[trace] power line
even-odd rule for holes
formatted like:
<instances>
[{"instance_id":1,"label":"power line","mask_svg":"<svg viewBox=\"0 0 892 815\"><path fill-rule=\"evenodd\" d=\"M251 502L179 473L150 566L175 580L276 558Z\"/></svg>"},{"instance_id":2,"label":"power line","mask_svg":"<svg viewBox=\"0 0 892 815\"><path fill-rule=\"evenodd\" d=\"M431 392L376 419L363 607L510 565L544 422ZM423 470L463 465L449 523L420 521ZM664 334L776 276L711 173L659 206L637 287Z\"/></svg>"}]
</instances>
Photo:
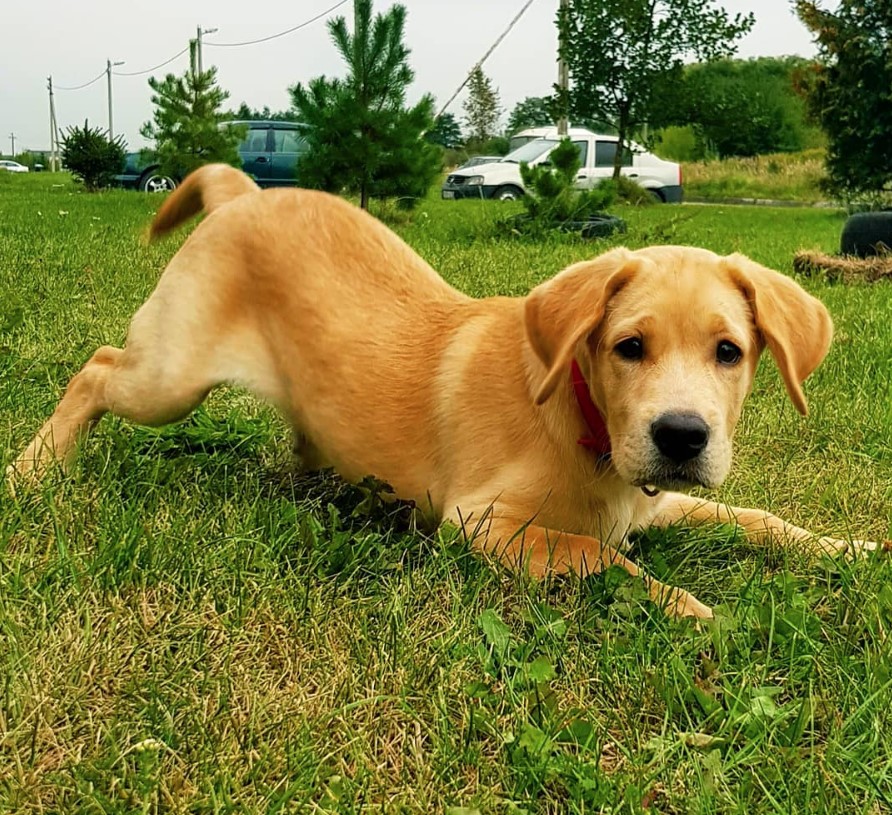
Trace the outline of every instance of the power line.
<instances>
[{"instance_id":1,"label":"power line","mask_svg":"<svg viewBox=\"0 0 892 815\"><path fill-rule=\"evenodd\" d=\"M137 76L150 73L172 62L179 57L189 51L190 46L187 45L186 47L165 61L145 70L133 72L114 72L114 75L119 76Z\"/></svg>"},{"instance_id":2,"label":"power line","mask_svg":"<svg viewBox=\"0 0 892 815\"><path fill-rule=\"evenodd\" d=\"M222 43L210 41L204 41L203 45L218 47L239 47L257 44L275 39L284 36L302 28L306 27L331 13L341 6L346 4L350 0L341 0L333 6L310 19L298 25L273 35L250 41L230 43Z\"/></svg>"},{"instance_id":3,"label":"power line","mask_svg":"<svg viewBox=\"0 0 892 815\"><path fill-rule=\"evenodd\" d=\"M498 46L531 5L534 0L528 0L511 21L507 27L501 34L478 62L473 66L471 71L446 103L443 105L436 118L441 116L455 99L468 82L474 71L482 65Z\"/></svg>"},{"instance_id":4,"label":"power line","mask_svg":"<svg viewBox=\"0 0 892 815\"><path fill-rule=\"evenodd\" d=\"M254 40L234 43L220 43L208 41L203 41L203 45L222 47L238 47L252 45L276 39L308 26L346 4L350 0L339 0L339 2L314 17L286 30L269 36ZM151 73L169 64L190 50L190 45L187 46L166 60L150 68L141 71L127 72L113 72L115 76L138 76ZM97 77L81 85L68 87L55 85L55 90L72 91L83 89L95 83L107 73L105 69Z\"/></svg>"},{"instance_id":5,"label":"power line","mask_svg":"<svg viewBox=\"0 0 892 815\"><path fill-rule=\"evenodd\" d=\"M106 69L103 69L99 75L93 79L81 85L70 87L65 87L56 85L54 90L73 91L83 89L93 84L103 77L106 73Z\"/></svg>"}]
</instances>

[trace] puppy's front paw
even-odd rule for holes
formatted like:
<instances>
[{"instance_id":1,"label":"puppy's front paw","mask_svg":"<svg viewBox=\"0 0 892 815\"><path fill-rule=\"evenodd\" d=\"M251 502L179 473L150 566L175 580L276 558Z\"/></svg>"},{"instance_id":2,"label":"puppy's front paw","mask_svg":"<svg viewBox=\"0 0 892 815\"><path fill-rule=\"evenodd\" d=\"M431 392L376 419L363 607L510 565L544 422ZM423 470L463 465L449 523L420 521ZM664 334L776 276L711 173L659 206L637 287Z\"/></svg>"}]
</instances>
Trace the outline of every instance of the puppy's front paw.
<instances>
[{"instance_id":1,"label":"puppy's front paw","mask_svg":"<svg viewBox=\"0 0 892 815\"><path fill-rule=\"evenodd\" d=\"M5 474L6 484L9 494L15 497L19 491L32 489L38 486L48 474L51 466L48 462L27 454L27 451L6 467Z\"/></svg>"},{"instance_id":2,"label":"puppy's front paw","mask_svg":"<svg viewBox=\"0 0 892 815\"><path fill-rule=\"evenodd\" d=\"M15 497L17 493L17 488L27 482L34 480L33 474L33 466L29 467L21 466L20 462L16 461L6 467L5 474L6 486L9 494Z\"/></svg>"},{"instance_id":3,"label":"puppy's front paw","mask_svg":"<svg viewBox=\"0 0 892 815\"><path fill-rule=\"evenodd\" d=\"M714 617L712 609L701 602L693 595L683 589L660 586L656 596L652 595L653 599L661 606L668 615L678 618L685 617L691 617L699 619L710 619Z\"/></svg>"},{"instance_id":4,"label":"puppy's front paw","mask_svg":"<svg viewBox=\"0 0 892 815\"><path fill-rule=\"evenodd\" d=\"M857 540L843 540L825 536L816 540L816 548L819 554L824 554L835 556L865 557L869 552L881 549L885 551L892 550L892 541L885 541L881 544L873 541Z\"/></svg>"},{"instance_id":5,"label":"puppy's front paw","mask_svg":"<svg viewBox=\"0 0 892 815\"><path fill-rule=\"evenodd\" d=\"M684 617L693 617L699 619L711 619L715 616L712 609L701 602L695 597L687 592L685 595L676 606L676 608L673 613L677 616Z\"/></svg>"}]
</instances>

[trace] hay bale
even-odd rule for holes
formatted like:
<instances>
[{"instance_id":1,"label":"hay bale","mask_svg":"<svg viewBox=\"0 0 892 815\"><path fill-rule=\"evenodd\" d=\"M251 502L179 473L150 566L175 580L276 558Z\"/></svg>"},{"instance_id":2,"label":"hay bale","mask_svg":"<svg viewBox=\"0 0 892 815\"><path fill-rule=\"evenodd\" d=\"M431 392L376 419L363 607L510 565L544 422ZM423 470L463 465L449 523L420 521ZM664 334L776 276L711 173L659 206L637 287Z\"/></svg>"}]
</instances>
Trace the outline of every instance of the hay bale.
<instances>
[{"instance_id":1,"label":"hay bale","mask_svg":"<svg viewBox=\"0 0 892 815\"><path fill-rule=\"evenodd\" d=\"M838 256L812 251L800 251L794 256L793 267L796 273L808 276L819 276L831 281L840 281L847 283L862 281L871 282L892 277L892 253L888 252L865 258L860 258L849 256Z\"/></svg>"}]
</instances>

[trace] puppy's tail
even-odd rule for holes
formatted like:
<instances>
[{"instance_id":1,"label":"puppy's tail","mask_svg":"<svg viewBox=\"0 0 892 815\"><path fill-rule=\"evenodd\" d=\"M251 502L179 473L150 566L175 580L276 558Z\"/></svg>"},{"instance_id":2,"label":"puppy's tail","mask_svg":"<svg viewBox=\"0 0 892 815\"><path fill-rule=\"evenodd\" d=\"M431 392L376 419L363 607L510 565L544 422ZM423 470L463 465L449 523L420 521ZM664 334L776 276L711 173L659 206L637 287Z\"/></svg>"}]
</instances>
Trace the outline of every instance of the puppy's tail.
<instances>
[{"instance_id":1,"label":"puppy's tail","mask_svg":"<svg viewBox=\"0 0 892 815\"><path fill-rule=\"evenodd\" d=\"M225 164L208 164L189 174L185 179L164 202L152 221L147 237L150 242L169 233L190 218L201 212L210 213L239 196L260 190L257 184L243 172Z\"/></svg>"}]
</instances>

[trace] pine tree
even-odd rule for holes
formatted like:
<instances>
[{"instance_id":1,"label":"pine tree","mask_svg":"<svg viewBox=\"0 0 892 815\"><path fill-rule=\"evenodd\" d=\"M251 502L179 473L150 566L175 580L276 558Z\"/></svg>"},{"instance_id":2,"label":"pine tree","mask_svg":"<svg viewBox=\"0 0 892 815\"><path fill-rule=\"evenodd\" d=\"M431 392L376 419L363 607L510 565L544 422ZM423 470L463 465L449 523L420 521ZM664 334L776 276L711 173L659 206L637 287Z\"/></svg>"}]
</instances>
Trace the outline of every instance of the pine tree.
<instances>
[{"instance_id":1,"label":"pine tree","mask_svg":"<svg viewBox=\"0 0 892 815\"><path fill-rule=\"evenodd\" d=\"M529 194L521 198L526 212L526 217L509 221L515 230L532 234L540 233L544 230L559 228L568 223L585 219L601 211L612 203L616 196L616 187L611 183L603 183L590 190L576 190L575 186L581 164L579 149L566 137L550 152L548 165L529 166L525 163L520 164L521 177Z\"/></svg>"},{"instance_id":2,"label":"pine tree","mask_svg":"<svg viewBox=\"0 0 892 815\"><path fill-rule=\"evenodd\" d=\"M175 178L182 178L198 167L211 162L221 162L241 166L237 146L245 135L245 128L220 126L229 119L229 114L222 112L221 105L230 95L216 85L216 68L212 67L202 72L188 70L181 78L169 73L162 82L154 77L148 80L153 92L152 101L155 107L152 121L145 123L140 132L147 139L154 141L156 157L161 166L161 171Z\"/></svg>"},{"instance_id":3,"label":"pine tree","mask_svg":"<svg viewBox=\"0 0 892 815\"><path fill-rule=\"evenodd\" d=\"M260 110L251 108L247 103L242 101L237 109L228 111L225 114L226 120L248 121L253 120L276 121L294 121L294 114L287 111L272 111L267 104Z\"/></svg>"},{"instance_id":4,"label":"pine tree","mask_svg":"<svg viewBox=\"0 0 892 815\"><path fill-rule=\"evenodd\" d=\"M431 143L438 144L443 147L449 149L458 147L462 142L462 135L460 127L455 117L452 113L442 113L436 120L434 125L426 135L426 139Z\"/></svg>"},{"instance_id":5,"label":"pine tree","mask_svg":"<svg viewBox=\"0 0 892 815\"><path fill-rule=\"evenodd\" d=\"M300 82L290 89L294 107L308 128L305 138L309 149L298 164L298 182L304 186L336 192L343 190L359 194L361 206L366 209L370 198L398 197L403 204L412 204L425 195L441 168L440 149L422 137L433 125L433 98L427 95L411 108L405 108L405 91L415 76L408 64L409 50L403 42L406 8L398 4L372 19L372 0L354 0L354 30L351 35L343 16L330 21L329 28L333 41L348 67L348 76L343 79L314 78L304 87Z\"/></svg>"},{"instance_id":6,"label":"pine tree","mask_svg":"<svg viewBox=\"0 0 892 815\"><path fill-rule=\"evenodd\" d=\"M498 123L501 111L498 89L494 88L490 79L484 73L478 64L472 72L468 81L468 97L464 103L465 119L468 129L469 139L479 142L483 142L494 137L498 131Z\"/></svg>"},{"instance_id":7,"label":"pine tree","mask_svg":"<svg viewBox=\"0 0 892 815\"><path fill-rule=\"evenodd\" d=\"M106 131L99 128L90 128L86 120L83 129L73 126L68 128L62 140L62 159L64 164L90 193L112 185L115 175L123 171L125 157L125 144L122 136L117 136L114 140L110 140Z\"/></svg>"}]
</instances>

